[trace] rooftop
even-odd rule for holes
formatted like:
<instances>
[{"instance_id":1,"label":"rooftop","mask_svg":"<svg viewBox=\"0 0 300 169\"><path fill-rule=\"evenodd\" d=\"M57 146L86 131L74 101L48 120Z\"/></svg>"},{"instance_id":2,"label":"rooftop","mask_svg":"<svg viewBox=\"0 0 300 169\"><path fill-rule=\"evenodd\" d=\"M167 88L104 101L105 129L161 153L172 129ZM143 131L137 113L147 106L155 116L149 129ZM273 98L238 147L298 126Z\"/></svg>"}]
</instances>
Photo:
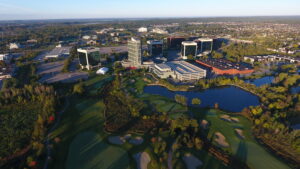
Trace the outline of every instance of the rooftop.
<instances>
[{"instance_id":1,"label":"rooftop","mask_svg":"<svg viewBox=\"0 0 300 169\"><path fill-rule=\"evenodd\" d=\"M198 60L213 67L223 70L235 69L238 70L248 70L253 68L251 66L247 64L242 62L238 63L236 63L223 59L200 59Z\"/></svg>"},{"instance_id":2,"label":"rooftop","mask_svg":"<svg viewBox=\"0 0 300 169\"><path fill-rule=\"evenodd\" d=\"M206 70L202 69L199 67L185 61L175 61L171 62L167 62L166 64L170 67L175 71L181 74L197 73L205 71Z\"/></svg>"},{"instance_id":3,"label":"rooftop","mask_svg":"<svg viewBox=\"0 0 300 169\"><path fill-rule=\"evenodd\" d=\"M52 56L56 55L69 54L70 50L70 47L57 47L55 48L46 55L48 56Z\"/></svg>"},{"instance_id":4,"label":"rooftop","mask_svg":"<svg viewBox=\"0 0 300 169\"><path fill-rule=\"evenodd\" d=\"M197 45L197 43L193 41L185 41L181 43L183 44L181 45L187 45L185 46L192 45Z\"/></svg>"}]
</instances>

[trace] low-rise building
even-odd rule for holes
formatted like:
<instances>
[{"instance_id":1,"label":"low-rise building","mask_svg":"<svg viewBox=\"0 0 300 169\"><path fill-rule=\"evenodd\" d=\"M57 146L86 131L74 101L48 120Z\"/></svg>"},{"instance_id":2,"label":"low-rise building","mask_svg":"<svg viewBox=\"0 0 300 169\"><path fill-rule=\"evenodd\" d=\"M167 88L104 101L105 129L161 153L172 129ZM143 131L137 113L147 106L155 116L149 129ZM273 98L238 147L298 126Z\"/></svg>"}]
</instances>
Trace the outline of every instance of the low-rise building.
<instances>
[{"instance_id":1,"label":"low-rise building","mask_svg":"<svg viewBox=\"0 0 300 169\"><path fill-rule=\"evenodd\" d=\"M86 35L82 37L82 39L87 40L91 39L91 36L87 35Z\"/></svg>"},{"instance_id":2,"label":"low-rise building","mask_svg":"<svg viewBox=\"0 0 300 169\"><path fill-rule=\"evenodd\" d=\"M7 54L0 54L0 61L4 61L5 63L9 63L11 61L12 57L11 55Z\"/></svg>"},{"instance_id":3,"label":"low-rise building","mask_svg":"<svg viewBox=\"0 0 300 169\"><path fill-rule=\"evenodd\" d=\"M234 63L230 61L223 59L200 59L195 61L197 62L197 63L212 70L215 74L220 75L227 75L246 74L250 74L254 72L253 66L252 68L251 65L244 63Z\"/></svg>"},{"instance_id":4,"label":"low-rise building","mask_svg":"<svg viewBox=\"0 0 300 169\"><path fill-rule=\"evenodd\" d=\"M198 80L206 77L206 70L202 69L199 67L185 61L171 61L173 62L169 62L162 64L156 64L150 68L150 71L157 75L159 77L164 79L167 78L171 77L174 79L181 81L185 81Z\"/></svg>"},{"instance_id":5,"label":"low-rise building","mask_svg":"<svg viewBox=\"0 0 300 169\"><path fill-rule=\"evenodd\" d=\"M152 31L153 33L162 34L168 34L168 31L158 28L154 28Z\"/></svg>"},{"instance_id":6,"label":"low-rise building","mask_svg":"<svg viewBox=\"0 0 300 169\"><path fill-rule=\"evenodd\" d=\"M148 28L144 27L140 27L139 29L138 27L138 32L143 33L144 33L148 32Z\"/></svg>"},{"instance_id":7,"label":"low-rise building","mask_svg":"<svg viewBox=\"0 0 300 169\"><path fill-rule=\"evenodd\" d=\"M285 56L275 55L267 55L261 56L257 55L255 56L246 56L244 57L244 61L247 61L251 63L258 62L279 62L277 61L285 62L296 63L300 63L300 59L298 58L289 57Z\"/></svg>"},{"instance_id":8,"label":"low-rise building","mask_svg":"<svg viewBox=\"0 0 300 169\"><path fill-rule=\"evenodd\" d=\"M58 46L53 49L53 50L46 54L45 58L48 59L52 58L56 58L63 57L69 55L71 47L62 47L58 45Z\"/></svg>"},{"instance_id":9,"label":"low-rise building","mask_svg":"<svg viewBox=\"0 0 300 169\"><path fill-rule=\"evenodd\" d=\"M18 43L10 43L9 46L10 51L11 50L16 49L18 49L22 46Z\"/></svg>"}]
</instances>

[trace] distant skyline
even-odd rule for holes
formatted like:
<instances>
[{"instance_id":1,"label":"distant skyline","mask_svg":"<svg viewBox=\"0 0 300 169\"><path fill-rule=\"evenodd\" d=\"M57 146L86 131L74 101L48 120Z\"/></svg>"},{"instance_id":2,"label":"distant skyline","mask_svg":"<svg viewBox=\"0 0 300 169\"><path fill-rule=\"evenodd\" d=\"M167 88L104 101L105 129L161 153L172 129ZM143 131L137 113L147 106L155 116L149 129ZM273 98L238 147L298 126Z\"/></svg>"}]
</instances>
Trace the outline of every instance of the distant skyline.
<instances>
[{"instance_id":1,"label":"distant skyline","mask_svg":"<svg viewBox=\"0 0 300 169\"><path fill-rule=\"evenodd\" d=\"M48 0L0 0L0 20L17 20L40 19L62 19L107 18L141 18L164 17L211 17L234 16L275 16L300 15L300 0L215 0L145 0L147 1L139 0Z\"/></svg>"}]
</instances>

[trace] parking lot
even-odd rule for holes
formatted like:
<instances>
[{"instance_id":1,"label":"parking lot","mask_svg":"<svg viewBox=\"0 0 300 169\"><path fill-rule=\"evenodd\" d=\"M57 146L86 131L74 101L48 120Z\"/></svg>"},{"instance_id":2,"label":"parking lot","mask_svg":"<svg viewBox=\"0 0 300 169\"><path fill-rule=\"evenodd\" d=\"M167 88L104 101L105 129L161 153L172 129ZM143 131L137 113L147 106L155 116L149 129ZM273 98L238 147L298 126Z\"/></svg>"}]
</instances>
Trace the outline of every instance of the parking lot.
<instances>
[{"instance_id":1,"label":"parking lot","mask_svg":"<svg viewBox=\"0 0 300 169\"><path fill-rule=\"evenodd\" d=\"M88 78L88 74L89 73L76 70L76 66L77 62L75 61L72 62L71 69L72 71L67 73L63 73L61 72L63 68L64 64L64 61L56 61L58 62L44 63L39 65L38 67L37 74L40 75L41 75L41 80L40 78L39 82L44 83L54 83L59 82L66 83L70 83L78 81L82 79L86 79Z\"/></svg>"}]
</instances>

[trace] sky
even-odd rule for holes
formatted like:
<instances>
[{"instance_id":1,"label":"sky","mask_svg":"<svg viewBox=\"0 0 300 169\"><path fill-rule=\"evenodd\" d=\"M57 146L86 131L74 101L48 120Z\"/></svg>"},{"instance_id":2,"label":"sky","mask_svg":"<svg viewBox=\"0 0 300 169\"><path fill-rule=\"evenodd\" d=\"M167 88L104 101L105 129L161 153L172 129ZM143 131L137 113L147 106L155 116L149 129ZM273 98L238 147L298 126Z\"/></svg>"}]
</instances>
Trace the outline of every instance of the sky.
<instances>
[{"instance_id":1,"label":"sky","mask_svg":"<svg viewBox=\"0 0 300 169\"><path fill-rule=\"evenodd\" d=\"M227 16L260 16L295 15L300 15L300 0L0 0L0 20L45 19L61 19L84 18L140 18L163 17L204 17Z\"/></svg>"}]
</instances>

